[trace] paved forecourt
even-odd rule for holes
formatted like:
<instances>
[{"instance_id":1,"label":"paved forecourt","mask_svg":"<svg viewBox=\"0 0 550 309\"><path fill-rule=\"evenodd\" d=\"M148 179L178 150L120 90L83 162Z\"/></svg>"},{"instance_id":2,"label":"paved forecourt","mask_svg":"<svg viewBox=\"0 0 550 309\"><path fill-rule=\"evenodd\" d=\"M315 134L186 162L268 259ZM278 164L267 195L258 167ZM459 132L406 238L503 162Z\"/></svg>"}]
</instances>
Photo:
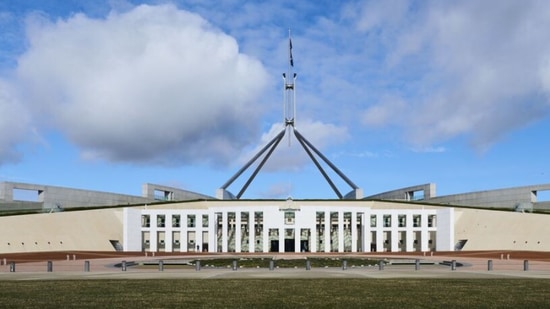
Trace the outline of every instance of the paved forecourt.
<instances>
[{"instance_id":1,"label":"paved forecourt","mask_svg":"<svg viewBox=\"0 0 550 309\"><path fill-rule=\"evenodd\" d=\"M296 268L266 268L214 267L204 266L197 270L194 266L173 267L170 262L175 260L186 261L201 259L206 266L209 258L243 258L243 256L221 255L193 255L161 257L145 256L133 256L79 260L74 256L70 256L65 260L52 260L48 266L48 261L39 261L15 263L15 270L11 264L4 261L0 267L0 280L64 280L87 279L243 279L247 278L260 279L284 278L289 279L342 278L368 278L372 279L395 278L453 278L457 279L476 278L527 278L550 279L550 262L545 259L531 260L520 258L515 259L509 255L497 254L493 257L445 256L384 256L377 255L372 258L386 258L391 264L385 265L382 270L379 266L358 266L311 268L306 270L305 256L296 256L274 255L269 257L275 260L289 258L304 258L304 266ZM144 262L152 263L150 267L136 267L131 265L143 263ZM120 265L123 260L128 261L126 270L121 269ZM162 269L156 263L160 260L164 263ZM456 267L451 263L456 260ZM339 257L345 260L345 255ZM362 258L369 257L362 254Z\"/></svg>"}]
</instances>

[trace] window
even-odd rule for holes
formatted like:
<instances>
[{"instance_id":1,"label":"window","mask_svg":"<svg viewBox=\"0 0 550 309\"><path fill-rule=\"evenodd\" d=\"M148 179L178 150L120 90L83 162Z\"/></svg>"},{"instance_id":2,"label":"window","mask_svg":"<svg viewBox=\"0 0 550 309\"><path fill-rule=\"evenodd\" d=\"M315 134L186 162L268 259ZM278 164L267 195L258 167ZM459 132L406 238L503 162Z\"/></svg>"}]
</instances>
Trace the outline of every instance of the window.
<instances>
[{"instance_id":1,"label":"window","mask_svg":"<svg viewBox=\"0 0 550 309\"><path fill-rule=\"evenodd\" d=\"M146 228L150 227L150 215L142 215L141 220L142 218L142 227L148 227Z\"/></svg>"},{"instance_id":2,"label":"window","mask_svg":"<svg viewBox=\"0 0 550 309\"><path fill-rule=\"evenodd\" d=\"M384 227L391 227L391 215L384 215L383 217Z\"/></svg>"},{"instance_id":3,"label":"window","mask_svg":"<svg viewBox=\"0 0 550 309\"><path fill-rule=\"evenodd\" d=\"M190 228L194 228L195 226L195 215L187 215L187 227Z\"/></svg>"},{"instance_id":4,"label":"window","mask_svg":"<svg viewBox=\"0 0 550 309\"><path fill-rule=\"evenodd\" d=\"M180 227L180 215L173 215L172 218L172 227Z\"/></svg>"},{"instance_id":5,"label":"window","mask_svg":"<svg viewBox=\"0 0 550 309\"><path fill-rule=\"evenodd\" d=\"M165 215L157 215L157 227L165 227Z\"/></svg>"},{"instance_id":6,"label":"window","mask_svg":"<svg viewBox=\"0 0 550 309\"><path fill-rule=\"evenodd\" d=\"M371 222L370 226L372 227L376 227L377 225L377 216L375 215L371 215L370 220L370 224Z\"/></svg>"},{"instance_id":7,"label":"window","mask_svg":"<svg viewBox=\"0 0 550 309\"><path fill-rule=\"evenodd\" d=\"M421 225L421 216L419 215L413 215L413 227L420 227Z\"/></svg>"},{"instance_id":8,"label":"window","mask_svg":"<svg viewBox=\"0 0 550 309\"><path fill-rule=\"evenodd\" d=\"M208 227L209 223L209 220L208 215L204 214L202 216L202 227Z\"/></svg>"},{"instance_id":9,"label":"window","mask_svg":"<svg viewBox=\"0 0 550 309\"><path fill-rule=\"evenodd\" d=\"M293 225L295 222L295 213L293 212L285 212L284 214L285 220L285 224L288 225Z\"/></svg>"},{"instance_id":10,"label":"window","mask_svg":"<svg viewBox=\"0 0 550 309\"><path fill-rule=\"evenodd\" d=\"M404 215L399 215L398 218L398 226L401 227L406 227L406 216Z\"/></svg>"}]
</instances>

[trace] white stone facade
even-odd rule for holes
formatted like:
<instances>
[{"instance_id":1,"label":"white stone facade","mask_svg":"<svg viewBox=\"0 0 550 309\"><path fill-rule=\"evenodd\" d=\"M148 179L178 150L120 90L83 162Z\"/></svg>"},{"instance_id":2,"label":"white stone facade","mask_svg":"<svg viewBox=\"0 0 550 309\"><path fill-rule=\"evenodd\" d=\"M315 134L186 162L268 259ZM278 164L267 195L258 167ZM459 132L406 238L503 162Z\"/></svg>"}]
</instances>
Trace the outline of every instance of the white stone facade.
<instances>
[{"instance_id":1,"label":"white stone facade","mask_svg":"<svg viewBox=\"0 0 550 309\"><path fill-rule=\"evenodd\" d=\"M214 206L198 209L145 209L125 208L123 218L124 251L207 252L388 252L439 251L454 251L454 208L428 209L372 209L366 206L346 205L340 204L336 206L316 205L312 201L299 206L291 202L281 205L262 205L260 201L257 206L252 205L234 206Z\"/></svg>"}]
</instances>

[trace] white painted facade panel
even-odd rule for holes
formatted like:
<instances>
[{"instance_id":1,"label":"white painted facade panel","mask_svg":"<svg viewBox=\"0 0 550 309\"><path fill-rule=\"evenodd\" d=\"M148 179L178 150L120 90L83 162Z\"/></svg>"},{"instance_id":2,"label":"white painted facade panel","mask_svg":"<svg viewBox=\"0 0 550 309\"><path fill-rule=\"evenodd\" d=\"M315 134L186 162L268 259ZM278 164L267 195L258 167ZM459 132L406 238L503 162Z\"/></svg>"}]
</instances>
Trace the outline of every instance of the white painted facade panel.
<instances>
[{"instance_id":1,"label":"white painted facade panel","mask_svg":"<svg viewBox=\"0 0 550 309\"><path fill-rule=\"evenodd\" d=\"M206 209L154 209L124 210L124 251L211 252L385 252L452 250L454 246L454 209L373 209L363 206L318 206L311 203L304 205L297 203L288 203L282 206L272 205L260 205L232 206L213 206Z\"/></svg>"}]
</instances>

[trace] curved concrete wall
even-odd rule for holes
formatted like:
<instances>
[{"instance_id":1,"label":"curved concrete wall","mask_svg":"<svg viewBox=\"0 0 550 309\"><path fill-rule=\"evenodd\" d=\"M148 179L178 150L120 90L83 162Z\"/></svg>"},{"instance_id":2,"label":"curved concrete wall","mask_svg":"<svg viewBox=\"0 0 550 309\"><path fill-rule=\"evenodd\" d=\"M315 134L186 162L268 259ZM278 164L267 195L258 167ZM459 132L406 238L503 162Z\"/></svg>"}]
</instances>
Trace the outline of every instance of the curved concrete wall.
<instances>
[{"instance_id":1,"label":"curved concrete wall","mask_svg":"<svg viewBox=\"0 0 550 309\"><path fill-rule=\"evenodd\" d=\"M0 217L0 253L52 251L116 251L109 240L116 240L125 246L124 240L141 243L141 235L124 235L123 208L112 209L90 210ZM550 241L546 235L550 235L550 215L464 208L454 208L454 216L449 216L449 222L438 219L438 226L455 225L447 229L455 234L444 236L457 242L464 239L468 240L463 250L523 250L550 251ZM199 209L207 210L216 208L218 212L241 210L261 210L275 207L279 209L294 208L301 205L309 207L337 207L339 211L350 211L357 208L370 209L372 213L400 213L404 210L436 209L445 211L450 208L427 204L383 201L282 201L201 201L133 207L137 217L129 221L137 221L135 229L140 230L140 210L153 209L159 210L166 209L182 209L186 210Z\"/></svg>"},{"instance_id":2,"label":"curved concrete wall","mask_svg":"<svg viewBox=\"0 0 550 309\"><path fill-rule=\"evenodd\" d=\"M67 212L62 212L47 214L38 214L0 217L0 253L52 251L90 251L115 251L109 240L117 240L122 243L123 238L122 217L122 209L104 209L98 210Z\"/></svg>"},{"instance_id":3,"label":"curved concrete wall","mask_svg":"<svg viewBox=\"0 0 550 309\"><path fill-rule=\"evenodd\" d=\"M517 250L550 251L550 241L547 236L550 235L550 215L514 212L471 209L459 209L455 208L455 240L458 241L464 239L468 240L463 249L464 250Z\"/></svg>"}]
</instances>

